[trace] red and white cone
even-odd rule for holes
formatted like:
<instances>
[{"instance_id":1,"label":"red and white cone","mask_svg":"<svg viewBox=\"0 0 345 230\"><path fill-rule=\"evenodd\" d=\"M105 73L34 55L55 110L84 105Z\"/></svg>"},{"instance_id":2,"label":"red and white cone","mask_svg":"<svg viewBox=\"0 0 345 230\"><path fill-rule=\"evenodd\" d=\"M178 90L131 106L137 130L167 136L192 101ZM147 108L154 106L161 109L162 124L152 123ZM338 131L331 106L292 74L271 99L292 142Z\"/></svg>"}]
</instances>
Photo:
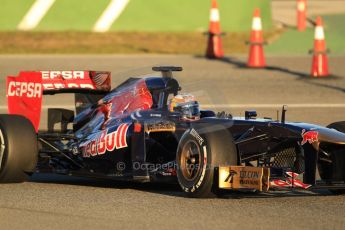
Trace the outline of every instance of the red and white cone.
<instances>
[{"instance_id":1,"label":"red and white cone","mask_svg":"<svg viewBox=\"0 0 345 230\"><path fill-rule=\"evenodd\" d=\"M212 0L212 5L210 13L210 22L208 36L208 41L206 53L206 57L214 59L215 58L221 58L225 55L223 50L221 37L222 35L220 25L220 19L218 7L216 0Z\"/></svg>"},{"instance_id":2,"label":"red and white cone","mask_svg":"<svg viewBox=\"0 0 345 230\"><path fill-rule=\"evenodd\" d=\"M250 44L250 48L248 61L247 66L249 67L258 68L262 68L266 66L263 47L264 45L264 41L262 29L262 23L260 15L260 11L259 9L255 9L252 24L252 29L251 36L249 44Z\"/></svg>"},{"instance_id":3,"label":"red and white cone","mask_svg":"<svg viewBox=\"0 0 345 230\"><path fill-rule=\"evenodd\" d=\"M297 0L297 27L298 31L305 31L306 27L307 13L307 0Z\"/></svg>"},{"instance_id":4,"label":"red and white cone","mask_svg":"<svg viewBox=\"0 0 345 230\"><path fill-rule=\"evenodd\" d=\"M326 46L325 35L324 31L323 24L321 17L318 17L316 21L315 33L314 42L313 58L311 74L312 77L325 77L329 75L328 64L327 51Z\"/></svg>"}]
</instances>

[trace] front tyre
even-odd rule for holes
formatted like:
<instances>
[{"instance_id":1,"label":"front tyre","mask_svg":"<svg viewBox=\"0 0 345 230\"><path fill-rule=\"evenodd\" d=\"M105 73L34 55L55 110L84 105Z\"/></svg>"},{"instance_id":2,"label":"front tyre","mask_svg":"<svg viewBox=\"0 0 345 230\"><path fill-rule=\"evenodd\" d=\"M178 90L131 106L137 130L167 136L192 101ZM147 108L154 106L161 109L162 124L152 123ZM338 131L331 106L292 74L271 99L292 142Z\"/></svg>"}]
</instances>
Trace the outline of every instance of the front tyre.
<instances>
[{"instance_id":1,"label":"front tyre","mask_svg":"<svg viewBox=\"0 0 345 230\"><path fill-rule=\"evenodd\" d=\"M237 165L237 151L232 136L229 131L220 125L212 125L208 124L192 128L186 131L182 137L179 143L176 157L177 167L177 175L178 181L183 191L186 192L189 197L204 198L216 197L220 192L218 188L218 174L215 172L220 165Z\"/></svg>"},{"instance_id":2,"label":"front tyre","mask_svg":"<svg viewBox=\"0 0 345 230\"><path fill-rule=\"evenodd\" d=\"M321 179L322 179L326 181L345 181L345 150L343 149L333 148L335 149L330 150L330 156L328 156L328 162L326 161L319 164L319 170ZM326 127L329 128L334 129L340 132L345 133L345 121L339 121L341 122L336 122L329 125ZM345 194L345 190L343 189L330 189L331 192L335 194Z\"/></svg>"},{"instance_id":3,"label":"front tyre","mask_svg":"<svg viewBox=\"0 0 345 230\"><path fill-rule=\"evenodd\" d=\"M16 115L0 115L0 183L7 183L22 182L28 180L28 175L34 172L37 162L38 147L37 144L37 136L34 128L30 121L22 116Z\"/></svg>"}]
</instances>

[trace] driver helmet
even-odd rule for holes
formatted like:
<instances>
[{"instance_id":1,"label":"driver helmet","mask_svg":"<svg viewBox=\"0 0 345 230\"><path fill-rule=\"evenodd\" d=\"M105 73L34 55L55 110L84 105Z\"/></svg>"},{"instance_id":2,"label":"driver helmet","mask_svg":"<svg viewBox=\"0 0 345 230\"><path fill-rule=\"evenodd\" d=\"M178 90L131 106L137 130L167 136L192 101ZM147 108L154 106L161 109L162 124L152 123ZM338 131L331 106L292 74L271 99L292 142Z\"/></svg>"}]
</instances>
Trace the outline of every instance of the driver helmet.
<instances>
[{"instance_id":1,"label":"driver helmet","mask_svg":"<svg viewBox=\"0 0 345 230\"><path fill-rule=\"evenodd\" d=\"M190 94L180 94L175 96L171 99L169 101L168 108L169 106L169 111L174 112L179 112L182 114L182 118L184 119L188 119L195 120L200 118L200 113L199 104L196 100L194 96Z\"/></svg>"}]
</instances>

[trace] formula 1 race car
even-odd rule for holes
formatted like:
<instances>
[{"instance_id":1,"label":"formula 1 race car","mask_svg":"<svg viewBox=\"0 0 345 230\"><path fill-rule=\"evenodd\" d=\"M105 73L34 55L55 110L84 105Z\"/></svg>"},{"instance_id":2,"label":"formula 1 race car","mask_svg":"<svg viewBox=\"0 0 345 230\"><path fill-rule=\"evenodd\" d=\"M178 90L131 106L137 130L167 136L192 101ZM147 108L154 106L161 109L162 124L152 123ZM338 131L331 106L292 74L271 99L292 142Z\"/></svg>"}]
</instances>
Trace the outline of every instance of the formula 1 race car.
<instances>
[{"instance_id":1,"label":"formula 1 race car","mask_svg":"<svg viewBox=\"0 0 345 230\"><path fill-rule=\"evenodd\" d=\"M161 72L162 76L154 76L142 78L130 78L111 91L111 76L109 72L86 71L56 71L22 72L16 77L7 77L7 94L9 114L0 115L0 182L4 183L25 181L34 172L50 172L69 175L143 182L174 182L179 184L184 192L192 197L211 197L223 194L230 190L264 191L282 189L327 189L340 193L345 191L345 122L336 122L326 128L311 124L285 122L286 109L283 107L281 120L259 119L255 111L245 111L245 117L234 117L224 112L216 113L210 110L200 110L198 101L191 94L179 93L181 88L178 82L171 74L175 71L181 71L182 67L153 67L154 71ZM52 108L48 109L48 128L44 131L39 129L43 94L75 93L75 109Z\"/></svg>"}]
</instances>

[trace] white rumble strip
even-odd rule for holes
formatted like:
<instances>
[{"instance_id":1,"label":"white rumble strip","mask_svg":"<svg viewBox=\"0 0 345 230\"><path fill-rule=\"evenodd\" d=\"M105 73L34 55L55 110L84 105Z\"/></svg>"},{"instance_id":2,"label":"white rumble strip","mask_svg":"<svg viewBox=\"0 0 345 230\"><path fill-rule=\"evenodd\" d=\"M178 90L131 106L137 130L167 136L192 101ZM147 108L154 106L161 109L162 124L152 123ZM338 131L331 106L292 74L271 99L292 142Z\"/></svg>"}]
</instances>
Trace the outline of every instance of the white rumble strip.
<instances>
[{"instance_id":1,"label":"white rumble strip","mask_svg":"<svg viewBox=\"0 0 345 230\"><path fill-rule=\"evenodd\" d=\"M94 33L95 32L107 32L110 28L111 26L114 22L121 14L129 2L129 0L112 0L101 16L96 23L93 28Z\"/></svg>"},{"instance_id":2,"label":"white rumble strip","mask_svg":"<svg viewBox=\"0 0 345 230\"><path fill-rule=\"evenodd\" d=\"M37 27L37 26L52 6L54 4L56 0L36 0L34 4L32 5L30 9L24 17L17 27L17 29L27 31L27 30L31 30Z\"/></svg>"}]
</instances>

